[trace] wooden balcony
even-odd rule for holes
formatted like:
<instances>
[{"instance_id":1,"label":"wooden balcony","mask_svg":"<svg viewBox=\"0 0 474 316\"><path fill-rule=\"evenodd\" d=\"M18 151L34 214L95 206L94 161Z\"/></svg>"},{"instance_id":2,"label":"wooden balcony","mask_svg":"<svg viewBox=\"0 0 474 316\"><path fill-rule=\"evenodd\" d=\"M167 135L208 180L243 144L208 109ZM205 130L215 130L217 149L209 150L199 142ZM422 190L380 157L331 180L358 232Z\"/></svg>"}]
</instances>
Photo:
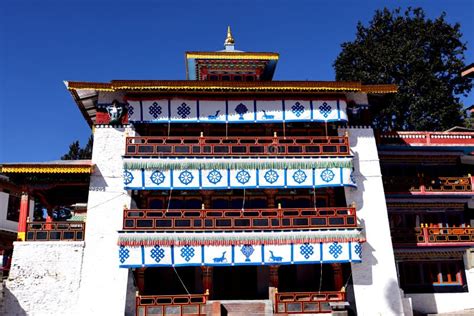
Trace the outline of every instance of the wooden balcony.
<instances>
[{"instance_id":1,"label":"wooden balcony","mask_svg":"<svg viewBox=\"0 0 474 316\"><path fill-rule=\"evenodd\" d=\"M348 228L357 227L356 214L355 208L347 207L345 208L330 208L274 209L209 209L205 210L197 209L172 210L154 209L140 210L142 209L124 210L123 225L123 230L140 231L152 230L157 231L251 231L305 229L326 228Z\"/></svg>"},{"instance_id":2,"label":"wooden balcony","mask_svg":"<svg viewBox=\"0 0 474 316\"><path fill-rule=\"evenodd\" d=\"M205 311L204 308L208 299L208 292L204 294L174 295L136 295L136 316L155 315L205 315Z\"/></svg>"},{"instance_id":3,"label":"wooden balcony","mask_svg":"<svg viewBox=\"0 0 474 316\"><path fill-rule=\"evenodd\" d=\"M63 221L59 222L27 222L26 241L83 241L85 234L85 222L79 221Z\"/></svg>"},{"instance_id":4,"label":"wooden balcony","mask_svg":"<svg viewBox=\"0 0 474 316\"><path fill-rule=\"evenodd\" d=\"M458 177L415 177L383 176L383 180L385 192L390 193L409 193L417 195L440 194L473 194L474 192L472 188L472 176Z\"/></svg>"},{"instance_id":5,"label":"wooden balcony","mask_svg":"<svg viewBox=\"0 0 474 316\"><path fill-rule=\"evenodd\" d=\"M331 313L332 309L330 303L340 302L341 303L346 301L346 297L345 292L332 291L330 292L289 292L275 293L274 312L284 314L300 314L307 313L305 314L324 313Z\"/></svg>"},{"instance_id":6,"label":"wooden balcony","mask_svg":"<svg viewBox=\"0 0 474 316\"><path fill-rule=\"evenodd\" d=\"M155 156L165 157L168 156L228 156L266 156L270 157L285 156L350 156L348 136L318 136L310 137L306 136L294 137L274 137L256 136L254 137L126 137L125 156L138 156L142 157Z\"/></svg>"},{"instance_id":7,"label":"wooden balcony","mask_svg":"<svg viewBox=\"0 0 474 316\"><path fill-rule=\"evenodd\" d=\"M395 145L418 146L461 146L465 147L470 146L474 146L474 132L391 132L389 133L385 133L378 135L377 140L379 145Z\"/></svg>"},{"instance_id":8,"label":"wooden balcony","mask_svg":"<svg viewBox=\"0 0 474 316\"><path fill-rule=\"evenodd\" d=\"M470 246L474 245L474 228L468 227L417 227L415 228L392 228L391 230L392 240L393 244L397 245L437 246Z\"/></svg>"}]
</instances>

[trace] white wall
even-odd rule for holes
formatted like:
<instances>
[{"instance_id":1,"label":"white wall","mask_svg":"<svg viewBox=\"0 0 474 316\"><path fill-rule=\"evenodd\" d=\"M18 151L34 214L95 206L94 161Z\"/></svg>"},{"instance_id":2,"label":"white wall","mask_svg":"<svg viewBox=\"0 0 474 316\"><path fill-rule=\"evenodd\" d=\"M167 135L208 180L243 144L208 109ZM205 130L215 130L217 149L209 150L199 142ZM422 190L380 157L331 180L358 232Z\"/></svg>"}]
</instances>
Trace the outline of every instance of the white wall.
<instances>
[{"instance_id":1,"label":"white wall","mask_svg":"<svg viewBox=\"0 0 474 316\"><path fill-rule=\"evenodd\" d=\"M122 229L123 213L124 206L130 207L131 198L128 192L123 189L124 185L122 177L123 172L122 157L125 151L125 140L126 134L132 137L135 133L128 128L96 127L94 135L94 141L92 161L95 165L90 184L88 204L84 259L81 282L79 304L77 312L80 315L124 315L125 311L128 275L128 269L119 269L118 250L117 244L118 236L117 231Z\"/></svg>"},{"instance_id":2,"label":"white wall","mask_svg":"<svg viewBox=\"0 0 474 316\"><path fill-rule=\"evenodd\" d=\"M360 226L363 227L367 242L363 244L362 253L362 263L351 264L357 311L359 315L367 316L374 315L403 315L403 310L396 270L389 226L388 217L377 150L372 128L349 128L349 141L354 157L354 174L358 188L345 188L346 202L349 204L356 201L357 207L357 216L360 221ZM341 134L345 131L341 130Z\"/></svg>"},{"instance_id":3,"label":"white wall","mask_svg":"<svg viewBox=\"0 0 474 316\"><path fill-rule=\"evenodd\" d=\"M3 230L13 232L17 232L17 230L18 222L7 220L7 212L8 208L9 194L4 192L0 192L0 230Z\"/></svg>"},{"instance_id":4,"label":"white wall","mask_svg":"<svg viewBox=\"0 0 474 316\"><path fill-rule=\"evenodd\" d=\"M11 270L4 289L4 310L0 311L0 315L71 315L72 310L77 303L84 246L84 242L15 242Z\"/></svg>"}]
</instances>

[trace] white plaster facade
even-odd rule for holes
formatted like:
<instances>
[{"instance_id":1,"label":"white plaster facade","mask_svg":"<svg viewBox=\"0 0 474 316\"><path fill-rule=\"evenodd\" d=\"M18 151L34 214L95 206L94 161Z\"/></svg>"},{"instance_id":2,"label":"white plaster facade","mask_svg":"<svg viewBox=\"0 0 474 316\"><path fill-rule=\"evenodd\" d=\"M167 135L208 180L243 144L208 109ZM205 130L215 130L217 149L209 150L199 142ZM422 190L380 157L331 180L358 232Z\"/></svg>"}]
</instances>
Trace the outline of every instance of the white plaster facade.
<instances>
[{"instance_id":1,"label":"white plaster facade","mask_svg":"<svg viewBox=\"0 0 474 316\"><path fill-rule=\"evenodd\" d=\"M403 307L398 283L391 238L386 204L377 149L372 128L348 128L349 140L354 158L354 176L357 183L357 189L345 188L346 200L348 204L355 202L360 226L364 229L367 241L362 245L362 263L351 263L352 274L357 313L364 316L377 315L403 315Z\"/></svg>"},{"instance_id":2,"label":"white plaster facade","mask_svg":"<svg viewBox=\"0 0 474 316\"><path fill-rule=\"evenodd\" d=\"M128 192L123 189L123 178L122 156L125 151L125 136L134 136L134 131L127 127L96 127L94 134L94 141L92 162L95 166L90 182L85 242L84 261L81 276L81 283L78 308L75 312L79 315L124 315L126 304L128 276L129 271L118 267L117 261L118 255L117 250L118 230L122 229L123 211L124 207L130 207L131 198Z\"/></svg>"},{"instance_id":3,"label":"white plaster facade","mask_svg":"<svg viewBox=\"0 0 474 316\"><path fill-rule=\"evenodd\" d=\"M11 270L4 289L4 309L0 314L10 316L32 315L36 316L47 315L70 315L78 300L84 246L84 242L66 242L15 242Z\"/></svg>"}]
</instances>

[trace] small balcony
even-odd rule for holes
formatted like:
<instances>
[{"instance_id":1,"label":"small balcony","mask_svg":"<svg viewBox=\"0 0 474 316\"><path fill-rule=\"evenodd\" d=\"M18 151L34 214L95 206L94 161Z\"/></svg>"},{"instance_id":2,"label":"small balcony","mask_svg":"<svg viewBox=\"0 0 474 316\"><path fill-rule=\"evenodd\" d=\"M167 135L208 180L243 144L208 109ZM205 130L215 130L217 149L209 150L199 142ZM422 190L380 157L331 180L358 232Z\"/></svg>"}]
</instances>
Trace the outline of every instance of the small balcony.
<instances>
[{"instance_id":1,"label":"small balcony","mask_svg":"<svg viewBox=\"0 0 474 316\"><path fill-rule=\"evenodd\" d=\"M407 246L474 246L474 228L468 227L417 227L413 228L391 228L392 241L394 245Z\"/></svg>"},{"instance_id":2,"label":"small balcony","mask_svg":"<svg viewBox=\"0 0 474 316\"><path fill-rule=\"evenodd\" d=\"M444 194L448 195L453 194L473 194L474 192L472 188L472 176L450 177L421 177L383 176L383 180L385 191L390 194L397 193L409 193L415 195L433 195Z\"/></svg>"},{"instance_id":3,"label":"small balcony","mask_svg":"<svg viewBox=\"0 0 474 316\"><path fill-rule=\"evenodd\" d=\"M205 308L208 298L208 292L204 294L174 295L136 295L136 315L206 315Z\"/></svg>"},{"instance_id":4,"label":"small balcony","mask_svg":"<svg viewBox=\"0 0 474 316\"><path fill-rule=\"evenodd\" d=\"M464 146L462 147L474 146L474 132L391 132L389 133L385 133L378 135L378 143L381 145L394 145L417 146Z\"/></svg>"},{"instance_id":5,"label":"small balcony","mask_svg":"<svg viewBox=\"0 0 474 316\"><path fill-rule=\"evenodd\" d=\"M26 241L83 241L85 236L85 222L79 221L62 221L58 222L27 222L26 237Z\"/></svg>"},{"instance_id":6,"label":"small balcony","mask_svg":"<svg viewBox=\"0 0 474 316\"><path fill-rule=\"evenodd\" d=\"M210 156L217 157L240 156L254 157L261 156L271 157L286 156L308 157L311 156L350 156L348 136L318 136L310 137L306 136L288 137L268 137L264 136L246 137L202 137L126 137L126 144L125 155L135 157L146 157L157 156L161 157L194 156L203 157Z\"/></svg>"},{"instance_id":7,"label":"small balcony","mask_svg":"<svg viewBox=\"0 0 474 316\"><path fill-rule=\"evenodd\" d=\"M327 313L331 313L332 311L331 303L336 303L343 304L346 300L345 292L337 291L332 291L328 292L289 292L275 293L274 309L274 313L279 314L304 314Z\"/></svg>"},{"instance_id":8,"label":"small balcony","mask_svg":"<svg viewBox=\"0 0 474 316\"><path fill-rule=\"evenodd\" d=\"M245 231L282 230L328 228L357 228L356 212L355 208L346 207L344 208L332 208L272 209L209 209L205 210L199 209L170 210L156 209L124 209L123 230L128 231Z\"/></svg>"}]
</instances>

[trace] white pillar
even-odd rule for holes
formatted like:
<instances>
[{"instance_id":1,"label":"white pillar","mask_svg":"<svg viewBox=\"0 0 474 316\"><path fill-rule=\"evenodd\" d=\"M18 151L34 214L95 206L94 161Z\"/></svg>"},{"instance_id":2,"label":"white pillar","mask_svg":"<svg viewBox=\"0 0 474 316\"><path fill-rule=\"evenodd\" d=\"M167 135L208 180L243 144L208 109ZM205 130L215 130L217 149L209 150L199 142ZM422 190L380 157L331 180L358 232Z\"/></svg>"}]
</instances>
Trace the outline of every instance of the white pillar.
<instances>
[{"instance_id":1,"label":"white pillar","mask_svg":"<svg viewBox=\"0 0 474 316\"><path fill-rule=\"evenodd\" d=\"M128 274L128 269L119 268L118 251L117 243L118 237L117 231L122 229L123 213L124 206L130 207L131 198L129 192L123 189L124 185L122 177L123 172L122 157L125 152L125 137L136 135L131 128L100 127L95 129L92 161L95 166L91 178L89 192L85 241L86 245L84 253L83 266L81 273L81 280L78 310L77 315L124 315L126 302Z\"/></svg>"},{"instance_id":2,"label":"white pillar","mask_svg":"<svg viewBox=\"0 0 474 316\"><path fill-rule=\"evenodd\" d=\"M403 315L403 309L394 258L386 204L377 149L372 128L349 128L349 141L354 158L354 174L358 188L345 188L346 200L348 204L356 201L357 207L357 214L361 226L364 230L367 241L362 248L362 263L355 263L351 264L357 311L358 315L368 316L373 315Z\"/></svg>"}]
</instances>

